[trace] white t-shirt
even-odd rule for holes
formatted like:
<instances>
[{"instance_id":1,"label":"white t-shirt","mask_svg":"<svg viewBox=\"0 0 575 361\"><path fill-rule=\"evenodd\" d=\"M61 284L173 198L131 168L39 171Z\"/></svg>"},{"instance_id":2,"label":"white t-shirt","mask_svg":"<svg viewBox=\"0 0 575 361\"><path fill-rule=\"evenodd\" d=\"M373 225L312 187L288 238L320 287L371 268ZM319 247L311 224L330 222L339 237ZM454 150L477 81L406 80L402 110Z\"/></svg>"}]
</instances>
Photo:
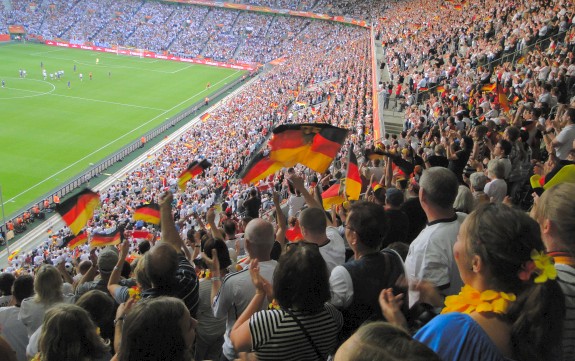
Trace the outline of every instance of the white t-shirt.
<instances>
[{"instance_id":1,"label":"white t-shirt","mask_svg":"<svg viewBox=\"0 0 575 361\"><path fill-rule=\"evenodd\" d=\"M556 139L561 145L555 148L557 157L562 160L566 159L570 150L572 149L573 143L575 139L575 124L570 124L562 129L560 133L557 135Z\"/></svg>"},{"instance_id":2,"label":"white t-shirt","mask_svg":"<svg viewBox=\"0 0 575 361\"><path fill-rule=\"evenodd\" d=\"M0 334L10 345L15 352L18 360L26 360L26 346L28 342L28 337L26 328L22 322L17 318L20 310L17 306L11 306L9 307L4 307L0 308L0 327L1 331Z\"/></svg>"},{"instance_id":3,"label":"white t-shirt","mask_svg":"<svg viewBox=\"0 0 575 361\"><path fill-rule=\"evenodd\" d=\"M319 250L328 267L328 271L331 272L336 266L341 265L345 262L345 246L344 241L335 227L330 226L326 228L326 234L329 241L328 243L324 245L319 247Z\"/></svg>"},{"instance_id":4,"label":"white t-shirt","mask_svg":"<svg viewBox=\"0 0 575 361\"><path fill-rule=\"evenodd\" d=\"M493 203L501 203L504 199L507 194L507 185L505 181L501 179L495 179L492 181L487 183L484 188L484 193L488 195L490 199L493 198Z\"/></svg>"},{"instance_id":5,"label":"white t-shirt","mask_svg":"<svg viewBox=\"0 0 575 361\"><path fill-rule=\"evenodd\" d=\"M463 285L453 254L453 246L456 241L459 229L466 216L465 214L457 212L453 220L441 220L429 223L421 232L411 244L409 250L405 263L406 272L409 282L417 282L421 280L429 281L438 287L450 285L441 292L445 295L450 295L458 293ZM419 292L409 290L409 308L419 300Z\"/></svg>"}]
</instances>

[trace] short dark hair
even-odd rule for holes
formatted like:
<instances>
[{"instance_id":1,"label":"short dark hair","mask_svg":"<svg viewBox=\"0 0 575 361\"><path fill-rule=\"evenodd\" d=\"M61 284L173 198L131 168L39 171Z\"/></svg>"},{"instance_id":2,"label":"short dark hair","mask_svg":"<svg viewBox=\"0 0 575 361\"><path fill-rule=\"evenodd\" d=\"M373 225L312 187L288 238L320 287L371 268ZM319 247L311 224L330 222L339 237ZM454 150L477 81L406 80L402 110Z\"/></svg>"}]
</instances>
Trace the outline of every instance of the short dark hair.
<instances>
[{"instance_id":1,"label":"short dark hair","mask_svg":"<svg viewBox=\"0 0 575 361\"><path fill-rule=\"evenodd\" d=\"M11 273L5 272L7 273L4 273L0 274L0 294L8 296L12 294L12 286L15 281L15 276Z\"/></svg>"},{"instance_id":2,"label":"short dark hair","mask_svg":"<svg viewBox=\"0 0 575 361\"><path fill-rule=\"evenodd\" d=\"M324 211L319 208L308 208L303 210L300 214L299 219L300 227L313 234L318 234L325 233L326 228L327 224Z\"/></svg>"},{"instance_id":3,"label":"short dark hair","mask_svg":"<svg viewBox=\"0 0 575 361\"><path fill-rule=\"evenodd\" d=\"M359 237L361 243L370 249L377 249L382 246L382 242L388 231L387 220L384 208L380 205L371 202L363 201L359 201L351 205L349 216L347 218L348 227L354 231Z\"/></svg>"},{"instance_id":4,"label":"short dark hair","mask_svg":"<svg viewBox=\"0 0 575 361\"><path fill-rule=\"evenodd\" d=\"M226 235L235 235L237 227L235 222L232 220L228 219L223 222L223 228Z\"/></svg>"},{"instance_id":5,"label":"short dark hair","mask_svg":"<svg viewBox=\"0 0 575 361\"><path fill-rule=\"evenodd\" d=\"M231 265L231 260L228 248L223 240L219 239L209 239L204 246L204 252L211 260L212 254L212 250L216 248L219 263L221 269L225 269Z\"/></svg>"},{"instance_id":6,"label":"short dark hair","mask_svg":"<svg viewBox=\"0 0 575 361\"><path fill-rule=\"evenodd\" d=\"M34 293L34 278L30 275L20 275L14 282L12 286L12 295L16 300L18 304L26 298L31 297Z\"/></svg>"},{"instance_id":7,"label":"short dark hair","mask_svg":"<svg viewBox=\"0 0 575 361\"><path fill-rule=\"evenodd\" d=\"M295 308L302 311L313 313L321 311L324 305L331 297L329 285L329 274L327 266L321 254L317 245L301 241L288 248L289 249L280 258L277 266L274 272L274 280L273 287L274 295L280 306L287 308Z\"/></svg>"},{"instance_id":8,"label":"short dark hair","mask_svg":"<svg viewBox=\"0 0 575 361\"><path fill-rule=\"evenodd\" d=\"M509 155L511 153L513 145L508 141L504 139L502 139L498 142L505 155Z\"/></svg>"},{"instance_id":9,"label":"short dark hair","mask_svg":"<svg viewBox=\"0 0 575 361\"><path fill-rule=\"evenodd\" d=\"M172 245L162 242L158 243L152 250L146 253L147 259L145 265L145 270L150 280L155 288L165 291L171 290L172 287L175 282L175 276L178 265L177 253L175 249Z\"/></svg>"}]
</instances>

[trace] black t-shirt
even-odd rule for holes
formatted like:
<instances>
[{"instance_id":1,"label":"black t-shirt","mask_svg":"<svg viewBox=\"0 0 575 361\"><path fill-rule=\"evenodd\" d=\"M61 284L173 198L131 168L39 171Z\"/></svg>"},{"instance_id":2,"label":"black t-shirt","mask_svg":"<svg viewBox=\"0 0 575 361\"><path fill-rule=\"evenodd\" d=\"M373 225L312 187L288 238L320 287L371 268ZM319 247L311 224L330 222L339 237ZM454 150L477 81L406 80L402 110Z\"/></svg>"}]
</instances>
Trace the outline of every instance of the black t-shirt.
<instances>
[{"instance_id":1,"label":"black t-shirt","mask_svg":"<svg viewBox=\"0 0 575 361\"><path fill-rule=\"evenodd\" d=\"M390 243L397 242L408 243L407 239L409 231L409 219L407 215L404 211L400 210L389 209L385 211L387 219L388 225L388 232L383 241L382 246L383 248L387 247Z\"/></svg>"},{"instance_id":2,"label":"black t-shirt","mask_svg":"<svg viewBox=\"0 0 575 361\"><path fill-rule=\"evenodd\" d=\"M405 212L408 218L409 222L409 229L406 242L411 243L419 234L425 227L427 221L427 217L421 205L418 197L412 197L414 198L409 198L401 205L400 209Z\"/></svg>"},{"instance_id":3,"label":"black t-shirt","mask_svg":"<svg viewBox=\"0 0 575 361\"><path fill-rule=\"evenodd\" d=\"M243 204L244 209L245 208L247 215L248 216L252 218L258 218L259 216L259 210L261 206L261 201L259 198L255 197L256 198L250 198L246 200Z\"/></svg>"},{"instance_id":4,"label":"black t-shirt","mask_svg":"<svg viewBox=\"0 0 575 361\"><path fill-rule=\"evenodd\" d=\"M439 166L441 167L448 168L449 164L449 160L444 156L432 155L427 158L427 160L432 167Z\"/></svg>"},{"instance_id":5,"label":"black t-shirt","mask_svg":"<svg viewBox=\"0 0 575 361\"><path fill-rule=\"evenodd\" d=\"M460 150L455 153L458 159L454 160L449 160L449 163L448 168L455 173L459 181L462 183L463 179L462 175L469 158L470 154L470 153L465 150Z\"/></svg>"}]
</instances>

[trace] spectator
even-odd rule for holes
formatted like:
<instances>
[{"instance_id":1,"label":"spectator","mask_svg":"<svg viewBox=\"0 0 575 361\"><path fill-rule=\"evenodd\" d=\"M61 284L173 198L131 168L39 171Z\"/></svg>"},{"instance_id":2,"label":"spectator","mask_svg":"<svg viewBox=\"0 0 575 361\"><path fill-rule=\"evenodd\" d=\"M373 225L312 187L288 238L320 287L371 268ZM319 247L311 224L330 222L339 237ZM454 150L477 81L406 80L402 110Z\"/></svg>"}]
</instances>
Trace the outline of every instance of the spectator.
<instances>
[{"instance_id":1,"label":"spectator","mask_svg":"<svg viewBox=\"0 0 575 361\"><path fill-rule=\"evenodd\" d=\"M392 251L379 252L386 247L382 242L387 230L384 207L369 202L361 201L353 204L346 218L345 231L345 236L354 254L353 259L333 269L329 281L331 289L331 303L343 311L344 325L340 338L342 341L348 338L365 320L382 319L378 304L378 297L381 290L385 288L395 287L399 277L404 275L403 265L399 255Z\"/></svg>"},{"instance_id":2,"label":"spectator","mask_svg":"<svg viewBox=\"0 0 575 361\"><path fill-rule=\"evenodd\" d=\"M78 360L105 361L111 359L110 349L109 345L102 340L97 332L96 327L92 321L88 312L78 306L70 304L59 304L48 310L42 326L43 330L39 340L39 359L49 361L74 361ZM74 329L74 333L69 331Z\"/></svg>"},{"instance_id":3,"label":"spectator","mask_svg":"<svg viewBox=\"0 0 575 361\"><path fill-rule=\"evenodd\" d=\"M54 266L48 265L43 265L36 274L34 280L34 286L35 296L24 299L21 304L19 318L26 327L29 336L31 336L34 332L42 323L45 313L51 308L57 304L62 303L74 303L75 296L71 294L64 295L62 292L63 281L59 272Z\"/></svg>"},{"instance_id":4,"label":"spectator","mask_svg":"<svg viewBox=\"0 0 575 361\"><path fill-rule=\"evenodd\" d=\"M196 339L194 357L195 360L219 360L222 352L222 347L224 340L224 334L226 330L226 317L214 317L211 305L212 275L200 280L199 285L199 299L198 314L197 318L198 324L196 331ZM211 259L212 254L212 250L216 250L218 261L220 268L220 277L225 277L228 273L228 269L232 264L226 243L219 239L209 239L204 246L204 250L205 256Z\"/></svg>"},{"instance_id":5,"label":"spectator","mask_svg":"<svg viewBox=\"0 0 575 361\"><path fill-rule=\"evenodd\" d=\"M487 169L488 173L488 176L491 181L485 184L484 190L485 194L489 197L491 202L498 203L502 203L507 194L507 185L503 178L505 174L505 167L504 163L497 159L493 159L489 161Z\"/></svg>"},{"instance_id":6,"label":"spectator","mask_svg":"<svg viewBox=\"0 0 575 361\"><path fill-rule=\"evenodd\" d=\"M188 307L181 299L163 296L147 299L134 304L125 314L120 308L116 319L118 324L123 323L120 347L113 359L117 361L160 360L186 361L191 359L191 350L195 337L195 329L198 323L190 314Z\"/></svg>"},{"instance_id":7,"label":"spectator","mask_svg":"<svg viewBox=\"0 0 575 361\"><path fill-rule=\"evenodd\" d=\"M454 202L453 207L455 211L467 214L471 213L475 207L475 202L472 194L470 189L467 186L461 185L458 188L458 192Z\"/></svg>"},{"instance_id":8,"label":"spectator","mask_svg":"<svg viewBox=\"0 0 575 361\"><path fill-rule=\"evenodd\" d=\"M299 360L325 359L336 351L337 335L343 324L342 314L327 302L330 296L328 283L329 275L326 264L316 244L298 242L289 246L285 254L281 256L274 273L273 286L260 275L258 261L253 259L250 266L250 272L256 291L250 303L235 323L230 336L237 351L254 350L259 361L282 359ZM262 302L272 297L272 286L273 295L280 307L279 309L260 311Z\"/></svg>"},{"instance_id":9,"label":"spectator","mask_svg":"<svg viewBox=\"0 0 575 361\"><path fill-rule=\"evenodd\" d=\"M28 275L21 275L13 282L12 291L13 294L11 304L5 307L0 307L0 334L16 353L16 359L19 361L26 361L26 346L28 342L28 336L26 328L22 322L17 318L20 310L21 302L25 299L32 296L34 291L34 281L32 276Z\"/></svg>"},{"instance_id":10,"label":"spectator","mask_svg":"<svg viewBox=\"0 0 575 361\"><path fill-rule=\"evenodd\" d=\"M426 346L412 339L410 335L404 330L398 327L382 321L377 321L362 325L347 341L340 346L335 356L334 361L366 361L370 360L391 361L439 361L440 359L435 353Z\"/></svg>"},{"instance_id":11,"label":"spectator","mask_svg":"<svg viewBox=\"0 0 575 361\"><path fill-rule=\"evenodd\" d=\"M329 273L337 266L345 263L345 246L343 238L339 234L336 228L327 226L327 222L325 212L319 208L307 208L300 213L299 218L299 223L304 242L310 242L318 245L320 253L326 263Z\"/></svg>"},{"instance_id":12,"label":"spectator","mask_svg":"<svg viewBox=\"0 0 575 361\"><path fill-rule=\"evenodd\" d=\"M12 287L15 280L15 276L11 273L3 272L5 273L0 274L0 307L6 307L11 302L12 298Z\"/></svg>"},{"instance_id":13,"label":"spectator","mask_svg":"<svg viewBox=\"0 0 575 361\"><path fill-rule=\"evenodd\" d=\"M182 250L185 246L176 229L171 210L171 203L173 199L173 195L169 192L162 195L160 202L160 206L162 230L162 241L146 253L147 261L146 259L145 270L152 284L152 288L142 292L142 298L157 297L164 295L172 296L176 296L182 299L188 308L192 317L196 315L198 304L198 280L194 269L188 260L184 255Z\"/></svg>"},{"instance_id":14,"label":"spectator","mask_svg":"<svg viewBox=\"0 0 575 361\"><path fill-rule=\"evenodd\" d=\"M227 275L221 282L220 266L216 261L210 264L212 275L212 289L211 294L214 317L227 317L225 338L222 359L233 360L236 354L230 337L230 333L237 319L248 306L256 291L255 287L252 283L249 272L245 270ZM270 259L270 254L274 244L274 233L273 226L268 222L260 218L256 218L249 222L245 230L246 250L250 259L258 259L261 275L266 279L272 280L272 276L277 264L276 261ZM212 252L212 260L216 260L217 256ZM261 305L263 310L265 306Z\"/></svg>"},{"instance_id":15,"label":"spectator","mask_svg":"<svg viewBox=\"0 0 575 361\"><path fill-rule=\"evenodd\" d=\"M408 243L409 222L409 219L406 213L400 208L404 202L404 193L398 189L393 187L386 190L385 203L385 211L389 229L383 241L383 244L388 245L394 242Z\"/></svg>"},{"instance_id":16,"label":"spectator","mask_svg":"<svg viewBox=\"0 0 575 361\"><path fill-rule=\"evenodd\" d=\"M461 224L465 218L464 214L455 212L453 206L458 190L457 178L450 170L440 167L434 167L424 171L420 181L419 199L427 217L427 226L411 244L405 264L407 275L410 283L416 283L421 280L429 281L444 295L455 294L461 287L462 283L458 273L452 249L457 237ZM409 290L409 303L410 307L420 299L417 291Z\"/></svg>"},{"instance_id":17,"label":"spectator","mask_svg":"<svg viewBox=\"0 0 575 361\"><path fill-rule=\"evenodd\" d=\"M548 254L553 257L558 276L557 280L563 291L565 298L565 304L566 314L563 320L562 349L562 360L572 360L575 356L575 278L575 264L573 254L575 247L572 236L575 231L575 184L563 183L545 191L536 203L532 211L531 215L539 224L542 234L542 239Z\"/></svg>"}]
</instances>

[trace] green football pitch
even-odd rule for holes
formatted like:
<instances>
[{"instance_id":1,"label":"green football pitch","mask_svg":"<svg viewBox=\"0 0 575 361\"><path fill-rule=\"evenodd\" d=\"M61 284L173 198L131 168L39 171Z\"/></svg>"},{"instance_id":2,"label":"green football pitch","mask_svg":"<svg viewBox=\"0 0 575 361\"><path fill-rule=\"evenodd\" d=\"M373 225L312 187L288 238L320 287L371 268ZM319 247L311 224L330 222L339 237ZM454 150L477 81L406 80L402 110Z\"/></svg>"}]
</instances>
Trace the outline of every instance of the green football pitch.
<instances>
[{"instance_id":1,"label":"green football pitch","mask_svg":"<svg viewBox=\"0 0 575 361\"><path fill-rule=\"evenodd\" d=\"M0 91L0 183L7 216L20 209L88 168L91 163L95 163L135 140L176 114L243 75L243 71L201 65L55 47L36 44L10 44L0 46L0 78L4 84ZM60 71L65 72L61 79L51 79L50 75ZM46 69L47 79L43 78L41 65ZM25 77L20 77L20 69L27 71ZM208 81L212 87L206 89Z\"/></svg>"}]
</instances>

